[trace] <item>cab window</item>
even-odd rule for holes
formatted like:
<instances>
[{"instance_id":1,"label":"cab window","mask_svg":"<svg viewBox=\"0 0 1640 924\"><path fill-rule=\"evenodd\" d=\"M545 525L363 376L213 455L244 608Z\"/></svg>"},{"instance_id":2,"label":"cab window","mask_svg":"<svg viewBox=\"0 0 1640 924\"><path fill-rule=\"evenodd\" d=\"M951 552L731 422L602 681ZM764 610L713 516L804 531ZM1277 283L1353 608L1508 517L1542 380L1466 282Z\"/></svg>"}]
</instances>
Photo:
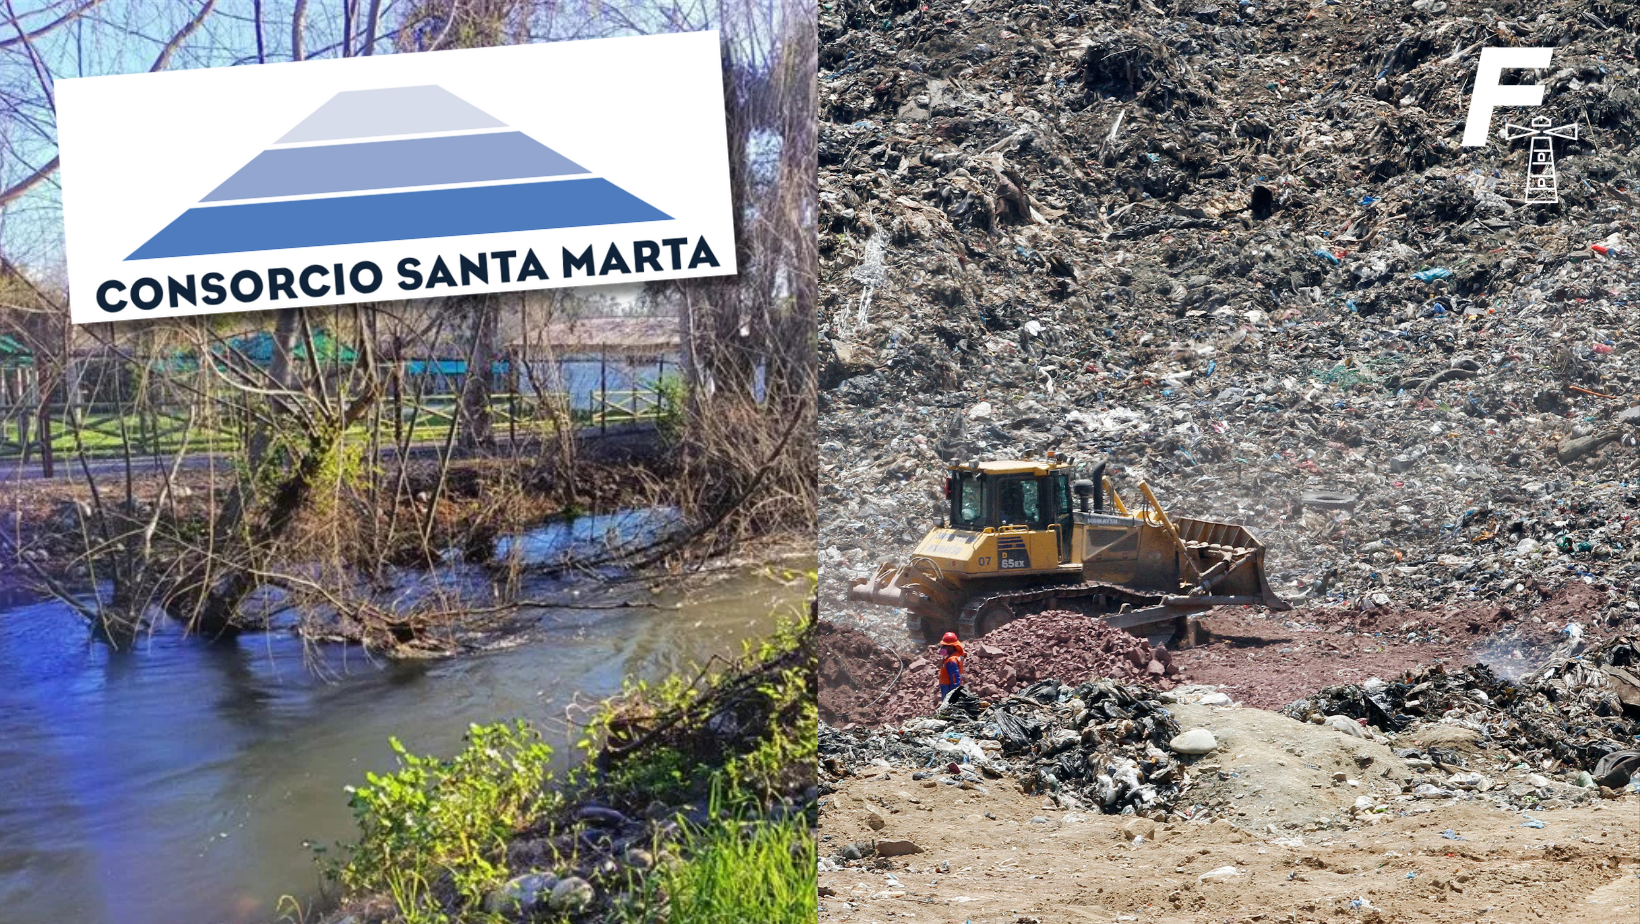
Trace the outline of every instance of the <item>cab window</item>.
<instances>
[{"instance_id":1,"label":"cab window","mask_svg":"<svg viewBox=\"0 0 1640 924\"><path fill-rule=\"evenodd\" d=\"M983 529L985 520L984 481L973 473L962 473L952 478L952 527L963 529Z\"/></svg>"},{"instance_id":2,"label":"cab window","mask_svg":"<svg viewBox=\"0 0 1640 924\"><path fill-rule=\"evenodd\" d=\"M1026 525L1032 528L1043 528L1043 498L1038 480L1034 478L1014 478L1002 482L999 509L1001 525Z\"/></svg>"}]
</instances>

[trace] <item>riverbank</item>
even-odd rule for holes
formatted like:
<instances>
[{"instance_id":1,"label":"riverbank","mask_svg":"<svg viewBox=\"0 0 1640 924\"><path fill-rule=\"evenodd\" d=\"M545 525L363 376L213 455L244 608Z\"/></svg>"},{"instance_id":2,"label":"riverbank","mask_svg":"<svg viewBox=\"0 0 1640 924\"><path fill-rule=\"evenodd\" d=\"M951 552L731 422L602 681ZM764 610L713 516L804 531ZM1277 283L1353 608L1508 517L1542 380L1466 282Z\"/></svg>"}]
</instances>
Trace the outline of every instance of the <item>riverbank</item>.
<instances>
[{"instance_id":1,"label":"riverbank","mask_svg":"<svg viewBox=\"0 0 1640 924\"><path fill-rule=\"evenodd\" d=\"M551 752L538 730L526 724L473 726L464 751L450 759L416 756L396 746L398 766L392 773L370 774L351 800L361 837L330 868L343 899L323 920L327 924L386 924L390 922L547 921L589 924L665 919L676 924L733 920L812 922L817 912L815 840L817 735L816 614L812 599L807 618L779 628L732 660L716 659L692 673L677 673L661 684L628 684L626 692L587 710L582 717L584 760L561 777L548 772ZM285 921L312 920L292 904Z\"/></svg>"},{"instance_id":2,"label":"riverbank","mask_svg":"<svg viewBox=\"0 0 1640 924\"><path fill-rule=\"evenodd\" d=\"M208 620L188 588L205 586L185 565L198 559L200 544L223 532L221 517L236 504L237 479L210 469L134 477L127 491L72 481L0 485L0 512L9 509L9 522L0 528L0 599L13 606L54 598L77 610L100 637L120 649L168 621L211 638L271 631L291 633L310 643L359 645L375 656L410 660L437 659L519 643L531 623L527 610L542 605L578 605L550 589L545 599L526 590L591 575L631 585L651 585L682 573L740 571L746 561L777 561L813 544L807 535L775 524L754 538L720 533L708 513L689 507L673 460L637 456L579 462L573 472L560 474L551 463L490 458L453 461L447 468L432 460L413 460L403 469L363 474L381 486L303 505L280 548L240 575L250 586L233 594L239 602Z\"/></svg>"},{"instance_id":3,"label":"riverbank","mask_svg":"<svg viewBox=\"0 0 1640 924\"><path fill-rule=\"evenodd\" d=\"M674 474L669 459L642 457L579 462L573 476L573 490L567 490L549 464L521 468L515 460L480 458L453 461L445 472L435 459L410 459L401 472L396 462L383 466L378 479L388 490L404 494L404 520L427 523L429 547L461 549L468 558L480 558L491 552L495 537L568 515L667 504L652 489ZM44 595L48 581L70 590L87 586L92 578L84 553L95 536L97 502L123 501L127 486L123 474L100 471L91 478L0 481L0 515L6 517L0 535L0 596ZM226 507L236 484L231 461L201 457L201 465L179 466L173 474L140 467L130 478L130 499L137 512L146 517L159 505L164 519L188 527L184 533L207 531L212 516ZM410 561L415 556L386 552L389 560ZM405 531L405 542L417 534Z\"/></svg>"},{"instance_id":4,"label":"riverbank","mask_svg":"<svg viewBox=\"0 0 1640 924\"><path fill-rule=\"evenodd\" d=\"M311 645L283 630L212 641L162 625L121 651L92 640L84 619L52 599L0 609L0 827L0 919L95 924L266 924L285 892L308 904L327 890L311 849L358 839L344 787L365 784L364 772L396 766L388 738L397 735L411 753L455 754L470 724L522 717L544 733L556 752L552 770L564 776L582 757L562 720L642 679L653 685L694 665L739 655L744 640L766 639L782 615L791 620L805 611L815 564L811 539L805 557L713 566L678 578L642 575L525 579L520 595L545 602L523 608L529 625L496 650L436 661L373 658L354 645Z\"/></svg>"}]
</instances>

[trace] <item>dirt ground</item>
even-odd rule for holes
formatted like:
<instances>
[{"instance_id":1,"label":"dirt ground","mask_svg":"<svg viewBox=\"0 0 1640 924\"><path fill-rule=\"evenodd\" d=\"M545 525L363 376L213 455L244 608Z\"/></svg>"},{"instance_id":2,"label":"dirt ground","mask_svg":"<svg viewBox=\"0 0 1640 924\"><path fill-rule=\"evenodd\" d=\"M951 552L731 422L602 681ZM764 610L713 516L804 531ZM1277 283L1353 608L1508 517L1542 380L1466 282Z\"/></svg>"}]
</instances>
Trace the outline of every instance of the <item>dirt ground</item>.
<instances>
[{"instance_id":1,"label":"dirt ground","mask_svg":"<svg viewBox=\"0 0 1640 924\"><path fill-rule=\"evenodd\" d=\"M1576 924L1640 921L1640 795L1519 813L1484 799L1412 800L1401 795L1404 785L1421 781L1429 771L1409 767L1386 746L1256 709L1180 706L1174 708L1183 726L1212 728L1222 746L1192 763L1191 821L1176 813L1161 822L1067 810L1046 796L1025 796L1009 777L968 789L915 780L904 769L850 777L821 802L822 857L847 843L910 840L921 851L820 872L821 921L968 924L1082 924L1088 922L1545 922ZM1486 764L1486 754L1471 753L1470 765L1503 784L1527 773ZM1382 810L1350 814L1360 797L1369 796ZM1221 881L1201 877L1226 866L1237 872Z\"/></svg>"},{"instance_id":2,"label":"dirt ground","mask_svg":"<svg viewBox=\"0 0 1640 924\"><path fill-rule=\"evenodd\" d=\"M1200 619L1211 641L1173 654L1182 681L1215 685L1249 705L1275 709L1332 684L1361 682L1372 677L1389 680L1410 669L1433 663L1463 664L1484 663L1502 677L1521 677L1546 663L1567 640L1559 629L1569 622L1579 622L1593 639L1618 631L1599 619L1607 594L1575 580L1560 588L1529 613L1521 614L1499 606L1463 606L1426 610L1394 610L1377 613L1341 609L1274 612L1248 608L1219 608Z\"/></svg>"}]
</instances>

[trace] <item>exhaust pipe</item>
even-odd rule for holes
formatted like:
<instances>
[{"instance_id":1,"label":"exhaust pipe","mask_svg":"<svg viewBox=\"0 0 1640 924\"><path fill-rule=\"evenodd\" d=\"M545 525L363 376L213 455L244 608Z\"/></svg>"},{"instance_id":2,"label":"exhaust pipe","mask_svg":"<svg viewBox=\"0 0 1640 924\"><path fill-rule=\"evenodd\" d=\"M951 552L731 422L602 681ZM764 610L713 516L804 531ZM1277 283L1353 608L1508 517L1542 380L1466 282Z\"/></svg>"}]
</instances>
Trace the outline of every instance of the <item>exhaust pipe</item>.
<instances>
[{"instance_id":1,"label":"exhaust pipe","mask_svg":"<svg viewBox=\"0 0 1640 924\"><path fill-rule=\"evenodd\" d=\"M1078 510L1083 513L1102 513L1104 508L1103 481L1107 463L1101 460L1093 469L1091 478L1077 480L1072 486L1077 498Z\"/></svg>"}]
</instances>

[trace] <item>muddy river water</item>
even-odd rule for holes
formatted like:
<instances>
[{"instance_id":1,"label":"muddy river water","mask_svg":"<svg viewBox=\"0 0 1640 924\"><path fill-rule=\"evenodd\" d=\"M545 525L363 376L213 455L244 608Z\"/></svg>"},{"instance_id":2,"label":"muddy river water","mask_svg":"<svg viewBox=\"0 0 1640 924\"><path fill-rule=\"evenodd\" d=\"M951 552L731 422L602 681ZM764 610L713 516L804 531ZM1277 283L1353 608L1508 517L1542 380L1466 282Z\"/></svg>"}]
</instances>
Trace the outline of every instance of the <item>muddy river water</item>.
<instances>
[{"instance_id":1,"label":"muddy river water","mask_svg":"<svg viewBox=\"0 0 1640 924\"><path fill-rule=\"evenodd\" d=\"M579 609L544 607L532 613L526 642L503 651L436 662L385 663L339 647L307 652L287 633L248 635L229 645L211 645L162 629L144 638L135 650L115 653L92 639L76 614L55 602L21 603L0 610L0 920L8 924L172 924L268 921L281 894L312 899L321 880L309 844L333 845L355 833L343 787L362 782L365 771L392 768L388 737L397 735L412 752L452 753L468 723L524 717L542 724L561 764L567 760L565 706L617 693L625 677L655 679L713 656L738 654L742 641L767 634L778 611L793 614L807 592L805 579L782 581L767 569L746 569L683 594L649 595L640 583L608 589L592 577L525 588L529 597L590 603L615 599L653 601L659 608ZM521 549L533 557L558 555L576 535L527 536ZM611 523L581 521L587 542L608 536ZM783 562L787 567L813 568L811 559Z\"/></svg>"}]
</instances>

